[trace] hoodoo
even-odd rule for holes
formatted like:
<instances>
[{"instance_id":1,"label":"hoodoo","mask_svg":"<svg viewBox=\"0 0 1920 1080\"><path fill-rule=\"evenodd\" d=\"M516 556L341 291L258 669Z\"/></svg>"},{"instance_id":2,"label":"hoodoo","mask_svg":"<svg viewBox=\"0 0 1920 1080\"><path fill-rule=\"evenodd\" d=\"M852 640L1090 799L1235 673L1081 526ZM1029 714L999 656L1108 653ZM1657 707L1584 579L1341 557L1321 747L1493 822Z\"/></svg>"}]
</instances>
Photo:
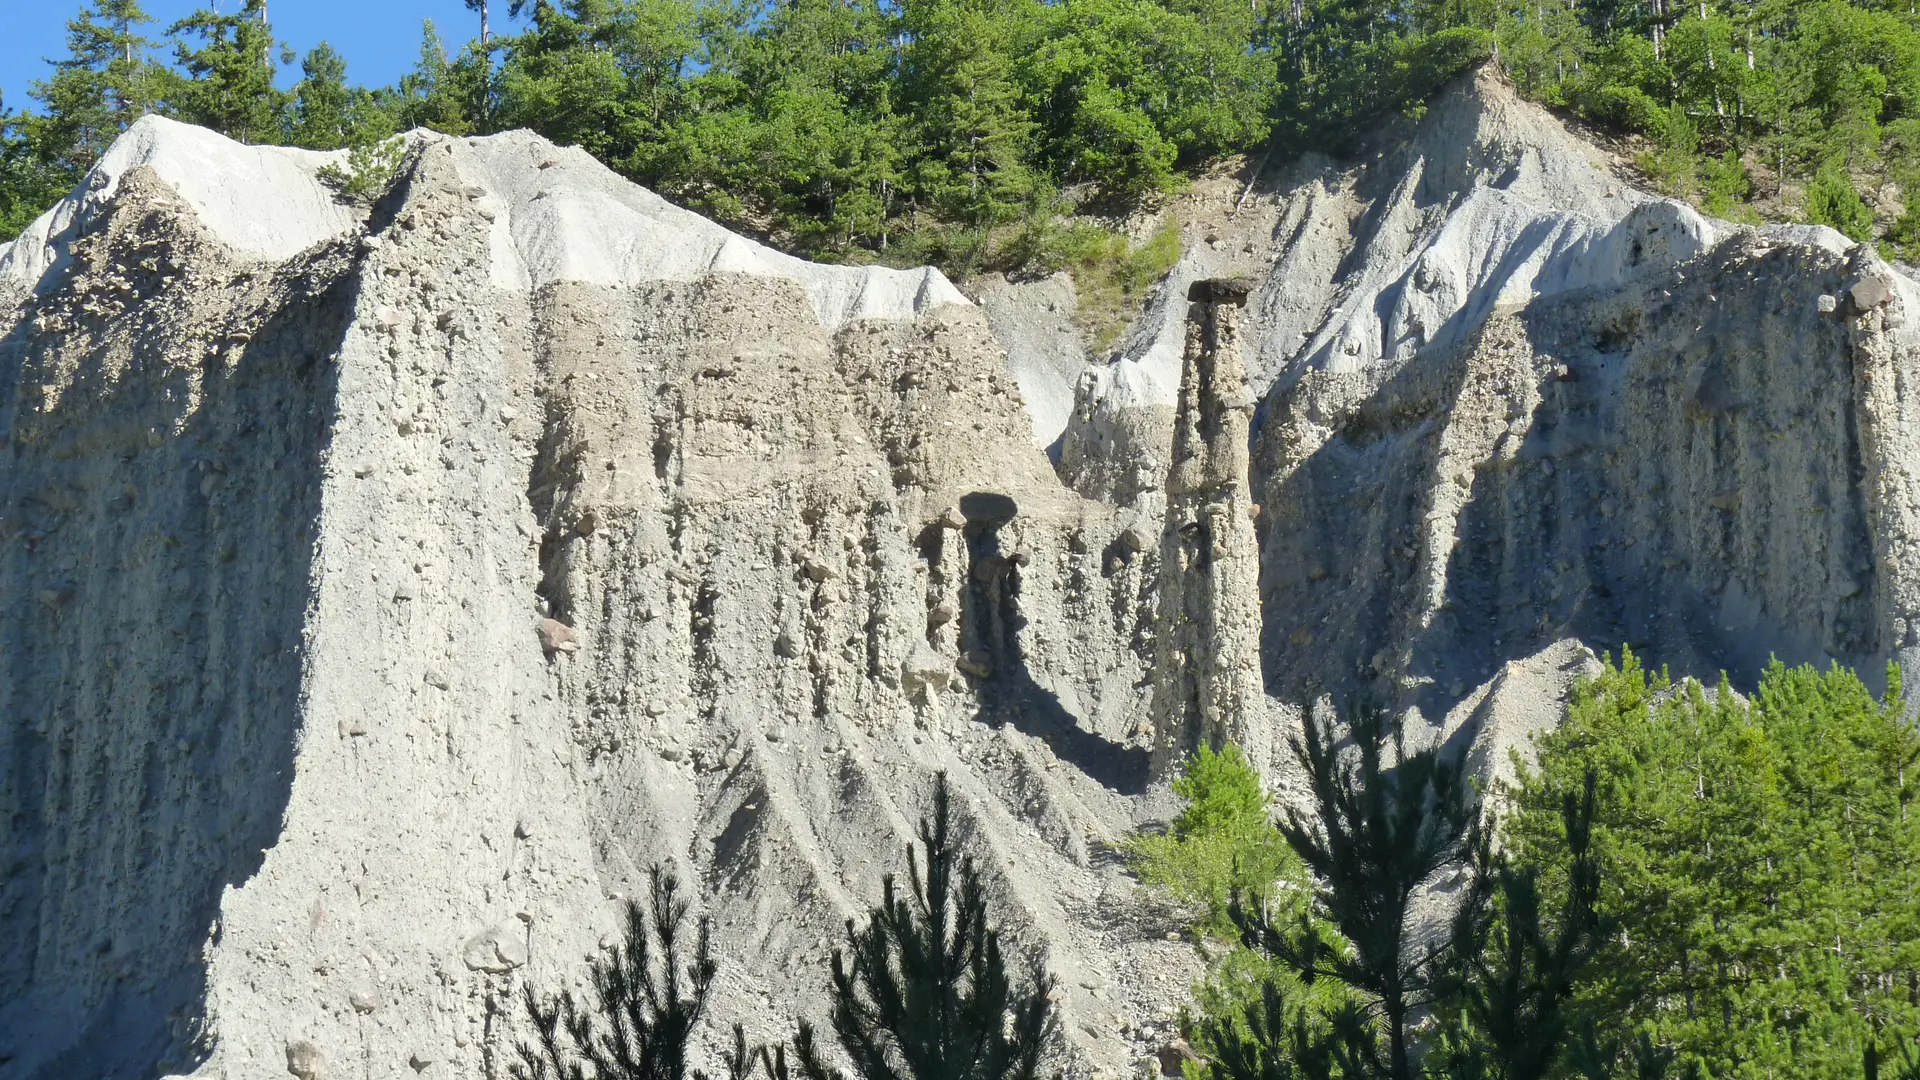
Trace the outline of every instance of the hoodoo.
<instances>
[{"instance_id":1,"label":"hoodoo","mask_svg":"<svg viewBox=\"0 0 1920 1080\"><path fill-rule=\"evenodd\" d=\"M1283 750L1301 711L1326 694L1369 693L1425 738L1461 739L1488 770L1545 724L1592 653L1625 643L1678 673L1747 675L1767 655L1877 666L1920 648L1917 287L1904 271L1826 228L1733 226L1633 189L1551 116L1485 75L1467 77L1349 162L1308 155L1257 177L1204 180L1172 204L1185 251L1110 357L1087 366L1057 280L977 288L977 305L937 271L817 266L756 245L526 132L464 139L415 132L396 179L370 204L341 202L317 176L346 156L250 146L154 117L135 123L72 195L0 255L0 807L0 1077L501 1077L524 1024L520 995L580 985L656 862L676 872L716 927L714 1012L769 1040L825 1013L826 958L901 859L940 769L1009 941L1041 955L1057 979L1072 1076L1124 1076L1167 1044L1199 961L1140 910L1115 844L1170 815L1167 768L1191 746L1234 739L1284 792Z\"/></svg>"},{"instance_id":2,"label":"hoodoo","mask_svg":"<svg viewBox=\"0 0 1920 1080\"><path fill-rule=\"evenodd\" d=\"M1272 732L1259 670L1258 552L1248 487L1248 437L1253 407L1240 354L1239 311L1246 301L1250 283L1243 279L1211 279L1189 285L1185 348L1165 492L1166 515L1161 552L1153 715L1160 727L1153 750L1156 776L1203 743L1216 747L1230 741L1248 749L1257 760L1268 760Z\"/></svg>"}]
</instances>

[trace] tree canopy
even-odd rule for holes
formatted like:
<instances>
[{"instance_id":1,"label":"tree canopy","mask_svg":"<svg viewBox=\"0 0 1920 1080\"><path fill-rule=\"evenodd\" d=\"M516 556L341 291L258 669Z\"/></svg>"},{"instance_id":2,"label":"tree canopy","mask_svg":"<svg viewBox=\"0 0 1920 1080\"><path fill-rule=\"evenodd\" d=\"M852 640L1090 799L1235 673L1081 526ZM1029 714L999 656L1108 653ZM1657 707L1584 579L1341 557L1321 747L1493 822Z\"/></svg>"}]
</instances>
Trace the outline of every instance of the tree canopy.
<instances>
[{"instance_id":1,"label":"tree canopy","mask_svg":"<svg viewBox=\"0 0 1920 1080\"><path fill-rule=\"evenodd\" d=\"M1578 689L1565 725L1542 742L1539 770L1521 787L1510 832L1516 851L1553 881L1565 877L1569 850L1557 827L1560 800L1590 772L1599 779L1592 845L1600 868L1599 908L1614 925L1573 1005L1596 1041L1628 1052L1643 1037L1676 1053L1674 1076L1859 1077L1868 1057L1895 1061L1920 1049L1920 822L1914 803L1920 771L1920 735L1907 718L1897 670L1879 701L1851 671L1771 665L1751 698L1649 674L1630 653Z\"/></svg>"},{"instance_id":2,"label":"tree canopy","mask_svg":"<svg viewBox=\"0 0 1920 1080\"><path fill-rule=\"evenodd\" d=\"M1062 214L1127 210L1177 189L1198 170L1235 152L1280 160L1306 150L1344 154L1379 116L1419 113L1436 88L1488 58L1524 93L1625 139L1649 183L1722 215L1821 222L1901 256L1920 258L1920 151L1920 10L1879 0L1085 0L544 0L500 6L472 0L475 36L463 43L428 22L417 67L390 87L352 84L348 58L324 42L297 59L274 37L262 0L156 27L137 0L84 0L49 77L26 88L37 108L6 116L0 169L0 224L10 232L77 178L134 118L151 111L210 126L243 141L354 148L418 125L460 135L523 127L589 151L623 174L737 228L814 259L977 266L1062 261L1032 241Z\"/></svg>"},{"instance_id":3,"label":"tree canopy","mask_svg":"<svg viewBox=\"0 0 1920 1080\"><path fill-rule=\"evenodd\" d=\"M1406 105L1424 94L1401 70L1385 95L1370 91L1365 72L1331 80L1321 64L1287 59L1296 38L1324 52L1347 48L1347 39L1276 32L1276 23L1318 18L1319 11L1234 0L553 0L508 6L525 20L457 47L429 22L417 67L391 87L364 89L349 81L349 59L324 42L297 60L298 79L275 77L297 61L277 42L259 0L226 15L203 9L161 30L133 0L89 0L73 20L68 54L32 93L39 109L11 119L19 152L70 185L137 116L152 111L208 126L241 140L326 148L359 146L416 125L459 134L524 127L587 150L629 177L734 226L815 258L970 263L995 246L996 230L1082 207L1120 209L1178 188L1194 170L1282 131L1302 144L1356 115ZM1374 64L1399 64L1431 35L1411 25L1380 41ZM49 192L7 172L8 197L39 205ZM1286 114L1336 101L1346 114L1317 125ZM1433 83L1478 58L1469 47ZM1038 254L1031 245L999 244L1017 259ZM1286 70L1312 72L1290 91Z\"/></svg>"}]
</instances>

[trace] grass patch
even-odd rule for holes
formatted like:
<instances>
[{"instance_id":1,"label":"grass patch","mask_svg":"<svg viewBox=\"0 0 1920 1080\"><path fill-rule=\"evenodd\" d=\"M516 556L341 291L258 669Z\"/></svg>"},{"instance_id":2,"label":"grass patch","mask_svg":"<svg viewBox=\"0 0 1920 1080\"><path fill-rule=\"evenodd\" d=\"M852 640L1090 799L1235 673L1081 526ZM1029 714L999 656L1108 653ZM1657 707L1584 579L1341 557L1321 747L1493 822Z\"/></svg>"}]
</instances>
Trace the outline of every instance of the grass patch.
<instances>
[{"instance_id":1,"label":"grass patch","mask_svg":"<svg viewBox=\"0 0 1920 1080\"><path fill-rule=\"evenodd\" d=\"M1181 228L1171 215L1152 234L1137 244L1110 227L1070 215L1040 213L989 230L932 223L897 234L885 254L869 256L858 249L842 253L846 263L876 263L903 269L931 264L959 283L978 273L998 271L1020 279L1041 278L1063 270L1073 278L1077 298L1075 320L1092 358L1102 360L1141 311L1152 289L1171 271L1183 252Z\"/></svg>"},{"instance_id":2,"label":"grass patch","mask_svg":"<svg viewBox=\"0 0 1920 1080\"><path fill-rule=\"evenodd\" d=\"M1075 224L1059 230L1055 242L1035 260L1049 271L1064 268L1074 279L1077 297L1076 319L1091 353L1096 359L1114 346L1141 308L1152 288L1170 272L1182 253L1181 230L1171 218L1140 244L1133 244L1125 236L1091 224Z\"/></svg>"}]
</instances>

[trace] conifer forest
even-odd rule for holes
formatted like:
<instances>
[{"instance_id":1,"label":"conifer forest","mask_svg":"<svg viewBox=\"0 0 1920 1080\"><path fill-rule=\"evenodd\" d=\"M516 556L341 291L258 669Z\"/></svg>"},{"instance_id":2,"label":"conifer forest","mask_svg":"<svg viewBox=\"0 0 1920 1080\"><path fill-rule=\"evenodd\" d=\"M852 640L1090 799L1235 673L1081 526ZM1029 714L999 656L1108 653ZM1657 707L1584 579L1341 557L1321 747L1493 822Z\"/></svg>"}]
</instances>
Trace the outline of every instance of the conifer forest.
<instances>
[{"instance_id":1,"label":"conifer forest","mask_svg":"<svg viewBox=\"0 0 1920 1080\"><path fill-rule=\"evenodd\" d=\"M89 0L70 22L67 49L46 79L7 88L0 155L0 233L12 235L65 191L130 120L151 111L212 128L239 140L317 148L366 147L415 126L463 135L524 127L587 150L623 174L729 225L815 259L937 265L960 274L978 266L1047 269L1100 242L1074 220L1126 212L1232 154L1267 162L1309 152L1339 155L1369 120L1418 111L1433 90L1471 66L1493 61L1523 93L1580 119L1620 145L1654 187L1732 219L1820 222L1909 258L1920 243L1920 217L1907 194L1920 180L1920 13L1892 4L1815 0L1680 4L1668 0L1513 3L1496 0L780 0L474 0L471 26L424 26L417 66L391 87L357 85L348 58L324 43L296 58L276 40L261 0L159 26L132 0Z\"/></svg>"}]
</instances>

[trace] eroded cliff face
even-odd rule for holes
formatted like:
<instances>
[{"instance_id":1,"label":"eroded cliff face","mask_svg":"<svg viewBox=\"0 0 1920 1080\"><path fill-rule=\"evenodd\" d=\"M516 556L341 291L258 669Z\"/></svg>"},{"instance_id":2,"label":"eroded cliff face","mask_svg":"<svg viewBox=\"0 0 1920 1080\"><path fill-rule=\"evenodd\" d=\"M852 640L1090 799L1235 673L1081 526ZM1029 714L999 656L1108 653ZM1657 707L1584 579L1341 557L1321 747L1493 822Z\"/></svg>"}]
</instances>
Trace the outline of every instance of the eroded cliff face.
<instances>
[{"instance_id":1,"label":"eroded cliff face","mask_svg":"<svg viewBox=\"0 0 1920 1080\"><path fill-rule=\"evenodd\" d=\"M318 250L278 266L235 266L172 189L144 173L128 176L108 222L75 245L64 285L33 302L0 353L8 377L5 547L0 573L8 599L0 661L0 780L7 804L5 875L0 877L0 1024L13 1071L75 1076L188 1063L175 1049L191 1038L210 938L224 890L252 879L280 835L301 730L308 601L337 373L325 354L347 324L354 267L339 251Z\"/></svg>"},{"instance_id":2,"label":"eroded cliff face","mask_svg":"<svg viewBox=\"0 0 1920 1080\"><path fill-rule=\"evenodd\" d=\"M1627 645L1680 672L1711 679L1722 669L1749 684L1771 654L1789 662L1859 664L1871 678L1911 645L1911 437L1897 385L1911 385L1913 350L1902 323L1914 294L1908 281L1861 248L1846 254L1749 232L1636 287L1539 303L1488 319L1466 342L1418 357L1377 383L1314 371L1274 398L1259 444L1264 505L1273 508L1263 561L1271 684L1295 695L1346 673L1386 681L1430 717L1443 716L1506 661L1572 636L1600 648Z\"/></svg>"},{"instance_id":3,"label":"eroded cliff face","mask_svg":"<svg viewBox=\"0 0 1920 1080\"><path fill-rule=\"evenodd\" d=\"M1113 845L1171 812L1164 775L1198 741L1242 741L1286 793L1285 744L1300 710L1322 694L1369 691L1466 746L1483 772L1547 723L1593 651L1626 642L1681 671L1747 673L1766 654L1876 665L1913 644L1914 285L1892 267L1816 229L1737 230L1631 190L1549 117L1486 81L1464 83L1361 164L1300 161L1248 192L1200 186L1182 209L1189 250L1112 361L1082 367L1064 282L991 288L976 307L938 273L812 266L756 246L532 136L417 137L395 187L371 208L337 203L314 175L339 156L240 146L160 119L136 124L77 194L0 255L4 635L0 658L0 1076L502 1076L521 1028L520 991L579 986L654 862L676 870L714 921L722 969L712 1014L769 1040L822 1013L827 955L902 859L936 772L946 770L1008 931L1059 975L1074 1075L1129 1073L1162 1042L1199 962L1122 870Z\"/></svg>"},{"instance_id":4,"label":"eroded cliff face","mask_svg":"<svg viewBox=\"0 0 1920 1080\"><path fill-rule=\"evenodd\" d=\"M1171 211L1182 224L1186 254L1117 355L1079 375L1076 406L1058 442L1061 477L1087 496L1158 510L1174 497L1159 479L1179 437L1178 347L1186 282L1229 273L1252 278L1240 332L1255 412L1249 482L1258 517L1262 673L1271 699L1296 707L1321 695L1362 694L1405 711L1440 737L1480 740L1477 760L1500 761L1485 748L1552 720L1555 694L1531 711L1489 701L1496 687L1565 676L1623 643L1679 673L1750 681L1767 659L1857 664L1871 680L1910 648L1912 491L1913 280L1831 230L1804 226L1735 227L1633 189L1602 155L1483 71L1440 96L1421 120L1388 128L1352 163L1304 157L1243 189L1239 177L1206 181Z\"/></svg>"},{"instance_id":5,"label":"eroded cliff face","mask_svg":"<svg viewBox=\"0 0 1920 1080\"><path fill-rule=\"evenodd\" d=\"M219 145L204 133L150 119L86 192L5 257L18 303L8 350L5 586L19 599L4 665L6 846L5 1075L502 1075L521 1027L519 988L578 986L655 862L691 883L722 947L716 1014L775 1039L821 1008L830 949L896 871L936 771L948 770L1009 931L1060 974L1078 1070L1120 1071L1142 1050L1119 1033L1167 1012L1195 969L1186 947L1139 918L1110 846L1164 809L1147 792L1160 522L1074 494L1055 479L984 316L936 275L794 266L534 138L419 139L396 188L370 210L266 231L319 236L290 257L222 220L227 192L179 165L180 154L284 155L302 184L326 157Z\"/></svg>"}]
</instances>

